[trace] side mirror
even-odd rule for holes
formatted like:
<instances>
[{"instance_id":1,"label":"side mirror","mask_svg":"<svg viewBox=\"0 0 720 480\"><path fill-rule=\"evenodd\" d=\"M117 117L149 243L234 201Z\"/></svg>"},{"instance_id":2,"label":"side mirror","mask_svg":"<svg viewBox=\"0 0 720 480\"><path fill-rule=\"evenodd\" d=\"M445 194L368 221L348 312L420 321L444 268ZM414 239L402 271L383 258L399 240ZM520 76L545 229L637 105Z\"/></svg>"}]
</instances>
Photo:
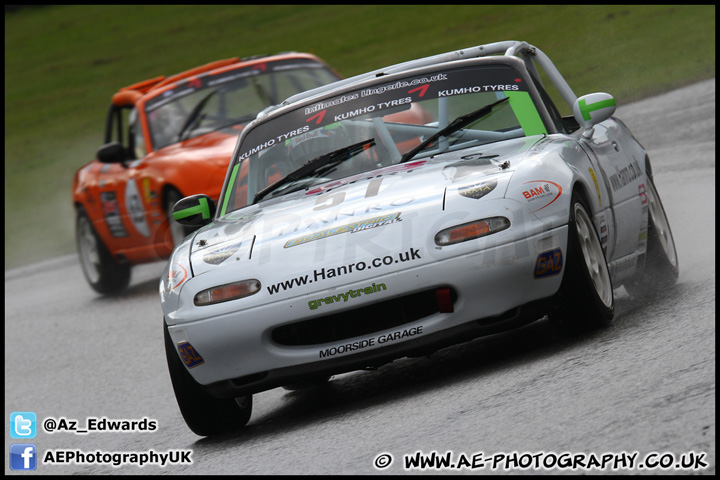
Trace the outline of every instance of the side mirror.
<instances>
[{"instance_id":1,"label":"side mirror","mask_svg":"<svg viewBox=\"0 0 720 480\"><path fill-rule=\"evenodd\" d=\"M208 195L198 194L181 199L173 206L172 211L173 219L182 225L197 228L204 226L210 223L216 212L216 206L213 200Z\"/></svg>"},{"instance_id":2,"label":"side mirror","mask_svg":"<svg viewBox=\"0 0 720 480\"><path fill-rule=\"evenodd\" d=\"M615 113L616 107L616 101L612 95L605 93L592 93L578 98L573 105L573 114L575 119L581 126L587 130L591 129L595 125L610 118Z\"/></svg>"},{"instance_id":3,"label":"side mirror","mask_svg":"<svg viewBox=\"0 0 720 480\"><path fill-rule=\"evenodd\" d=\"M100 162L105 163L123 163L126 159L126 153L124 147L120 143L116 142L112 142L101 146L97 152L97 158Z\"/></svg>"}]
</instances>

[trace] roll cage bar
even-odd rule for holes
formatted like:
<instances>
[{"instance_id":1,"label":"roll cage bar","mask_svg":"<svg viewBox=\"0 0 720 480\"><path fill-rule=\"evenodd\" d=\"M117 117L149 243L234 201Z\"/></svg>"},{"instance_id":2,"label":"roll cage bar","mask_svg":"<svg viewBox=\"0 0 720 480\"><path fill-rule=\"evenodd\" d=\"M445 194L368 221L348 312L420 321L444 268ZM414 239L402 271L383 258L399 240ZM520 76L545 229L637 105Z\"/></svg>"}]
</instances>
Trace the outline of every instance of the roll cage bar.
<instances>
[{"instance_id":1,"label":"roll cage bar","mask_svg":"<svg viewBox=\"0 0 720 480\"><path fill-rule=\"evenodd\" d=\"M278 108L317 96L331 90L356 84L377 77L407 71L412 69L460 60L483 57L493 55L516 56L523 60L527 68L540 83L540 77L536 68L534 60L540 65L563 98L571 107L578 98L547 55L538 48L523 41L502 41L453 51L397 64L345 79L292 96L287 99L280 104L266 109L257 116L262 116Z\"/></svg>"}]
</instances>

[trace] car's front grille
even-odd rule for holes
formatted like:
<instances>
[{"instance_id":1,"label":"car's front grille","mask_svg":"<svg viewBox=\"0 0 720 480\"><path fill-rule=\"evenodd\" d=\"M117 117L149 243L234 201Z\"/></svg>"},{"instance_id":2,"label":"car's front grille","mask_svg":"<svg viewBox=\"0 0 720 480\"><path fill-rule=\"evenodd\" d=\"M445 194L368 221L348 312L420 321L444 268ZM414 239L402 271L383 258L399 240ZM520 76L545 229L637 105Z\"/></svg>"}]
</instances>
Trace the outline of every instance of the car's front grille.
<instances>
[{"instance_id":1,"label":"car's front grille","mask_svg":"<svg viewBox=\"0 0 720 480\"><path fill-rule=\"evenodd\" d=\"M370 334L413 322L441 311L449 311L448 298L453 304L457 298L455 292L447 288L442 288L424 291L346 311L285 325L277 328L272 333L272 340L280 345L297 346L318 345Z\"/></svg>"}]
</instances>

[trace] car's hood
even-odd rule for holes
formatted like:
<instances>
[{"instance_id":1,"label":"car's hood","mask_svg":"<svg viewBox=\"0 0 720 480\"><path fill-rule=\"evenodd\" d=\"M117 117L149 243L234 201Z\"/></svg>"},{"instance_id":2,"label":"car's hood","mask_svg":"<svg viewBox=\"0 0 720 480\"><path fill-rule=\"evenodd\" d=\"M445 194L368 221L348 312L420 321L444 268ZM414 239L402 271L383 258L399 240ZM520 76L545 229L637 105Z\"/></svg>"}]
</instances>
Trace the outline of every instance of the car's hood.
<instances>
[{"instance_id":1,"label":"car's hood","mask_svg":"<svg viewBox=\"0 0 720 480\"><path fill-rule=\"evenodd\" d=\"M160 149L150 154L150 157L157 161L161 159L166 159L173 162L213 162L224 168L226 168L233 150L236 144L241 127L231 128L220 131L215 131L173 144Z\"/></svg>"},{"instance_id":2,"label":"car's hood","mask_svg":"<svg viewBox=\"0 0 720 480\"><path fill-rule=\"evenodd\" d=\"M508 141L383 168L264 201L231 213L198 231L192 241L190 257L194 277L234 262L245 267L253 264L269 266L274 269L289 268L301 258L306 267L311 262L349 261L362 250L376 256L386 252L410 248L414 242L442 219L456 217L459 224L466 215L478 217L479 202L503 197L511 176L527 152L542 136Z\"/></svg>"}]
</instances>

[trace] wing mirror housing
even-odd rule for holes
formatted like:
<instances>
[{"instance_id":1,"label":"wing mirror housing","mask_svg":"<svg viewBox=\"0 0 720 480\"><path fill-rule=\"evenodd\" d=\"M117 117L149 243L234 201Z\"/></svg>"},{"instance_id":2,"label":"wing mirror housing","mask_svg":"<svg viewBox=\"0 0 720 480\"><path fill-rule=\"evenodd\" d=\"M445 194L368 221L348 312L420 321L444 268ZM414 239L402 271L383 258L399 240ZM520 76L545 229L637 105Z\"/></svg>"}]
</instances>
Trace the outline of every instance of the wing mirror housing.
<instances>
[{"instance_id":1,"label":"wing mirror housing","mask_svg":"<svg viewBox=\"0 0 720 480\"><path fill-rule=\"evenodd\" d=\"M593 126L608 119L615 113L616 107L616 102L613 96L607 93L592 93L578 98L573 105L573 115L575 119L585 130L584 136L592 136Z\"/></svg>"},{"instance_id":2,"label":"wing mirror housing","mask_svg":"<svg viewBox=\"0 0 720 480\"><path fill-rule=\"evenodd\" d=\"M111 142L101 146L97 152L97 158L100 162L105 163L123 163L126 159L126 153L124 147L118 142Z\"/></svg>"},{"instance_id":3,"label":"wing mirror housing","mask_svg":"<svg viewBox=\"0 0 720 480\"><path fill-rule=\"evenodd\" d=\"M216 211L216 207L215 203L209 196L202 194L199 194L186 197L180 200L173 206L172 211L173 219L182 225L197 228L204 226L211 223Z\"/></svg>"}]
</instances>

